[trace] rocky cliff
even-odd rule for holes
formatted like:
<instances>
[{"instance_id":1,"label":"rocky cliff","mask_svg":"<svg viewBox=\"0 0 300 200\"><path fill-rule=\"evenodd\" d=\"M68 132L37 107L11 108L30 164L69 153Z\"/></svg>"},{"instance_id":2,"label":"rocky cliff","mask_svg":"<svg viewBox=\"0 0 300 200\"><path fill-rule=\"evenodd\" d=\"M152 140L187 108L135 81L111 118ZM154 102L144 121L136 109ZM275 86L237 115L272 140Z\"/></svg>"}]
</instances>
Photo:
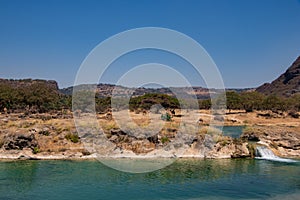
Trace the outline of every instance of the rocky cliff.
<instances>
[{"instance_id":1,"label":"rocky cliff","mask_svg":"<svg viewBox=\"0 0 300 200\"><path fill-rule=\"evenodd\" d=\"M300 93L300 55L286 71L286 72L281 75L275 80L271 83L266 83L256 89L257 91L267 95L273 95L271 94L288 97L294 94L296 94Z\"/></svg>"}]
</instances>

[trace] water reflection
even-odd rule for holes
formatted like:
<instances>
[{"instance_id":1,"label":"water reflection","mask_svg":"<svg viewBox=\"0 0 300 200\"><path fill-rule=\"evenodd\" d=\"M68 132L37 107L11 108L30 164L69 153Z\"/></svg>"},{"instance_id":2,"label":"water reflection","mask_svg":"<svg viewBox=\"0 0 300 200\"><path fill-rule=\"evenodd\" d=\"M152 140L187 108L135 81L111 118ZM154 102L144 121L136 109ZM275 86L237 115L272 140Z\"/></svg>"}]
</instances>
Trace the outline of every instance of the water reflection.
<instances>
[{"instance_id":1,"label":"water reflection","mask_svg":"<svg viewBox=\"0 0 300 200\"><path fill-rule=\"evenodd\" d=\"M114 199L195 199L205 199L214 197L216 199L267 199L280 196L300 190L300 166L297 164L288 164L271 162L262 160L242 159L200 160L202 159L179 159L173 164L163 169L149 173L141 174L133 174L121 172L109 168L97 161L29 161L0 163L0 199L29 199L33 200L38 199L105 199L109 200Z\"/></svg>"},{"instance_id":2,"label":"water reflection","mask_svg":"<svg viewBox=\"0 0 300 200\"><path fill-rule=\"evenodd\" d=\"M5 194L7 191L12 190L16 191L18 193L26 193L26 192L31 190L36 179L36 172L38 167L38 163L34 161L16 161L12 162L0 162L0 193Z\"/></svg>"},{"instance_id":3,"label":"water reflection","mask_svg":"<svg viewBox=\"0 0 300 200\"><path fill-rule=\"evenodd\" d=\"M200 181L198 180L205 181L213 181L222 178L232 176L232 174L240 174L249 172L249 169L251 169L255 163L253 160L232 160L228 159L214 160L185 159L181 159L172 165L164 169L154 172L145 175L145 178L157 178L161 180L178 181L183 182Z\"/></svg>"}]
</instances>

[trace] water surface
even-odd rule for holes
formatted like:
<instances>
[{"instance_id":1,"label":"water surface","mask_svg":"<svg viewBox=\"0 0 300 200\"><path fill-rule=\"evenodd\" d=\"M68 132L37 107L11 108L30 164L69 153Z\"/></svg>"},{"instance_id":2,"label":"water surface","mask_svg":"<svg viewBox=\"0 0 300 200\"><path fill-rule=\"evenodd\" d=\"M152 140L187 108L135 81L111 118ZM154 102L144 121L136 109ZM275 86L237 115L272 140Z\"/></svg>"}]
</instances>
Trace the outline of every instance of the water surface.
<instances>
[{"instance_id":1,"label":"water surface","mask_svg":"<svg viewBox=\"0 0 300 200\"><path fill-rule=\"evenodd\" d=\"M239 138L241 135L245 126L224 126L222 127L215 127L221 129L222 129L222 134L226 136L229 136L233 138Z\"/></svg>"},{"instance_id":2,"label":"water surface","mask_svg":"<svg viewBox=\"0 0 300 200\"><path fill-rule=\"evenodd\" d=\"M294 199L299 199L300 183L300 167L299 163L284 163L261 160L240 159L210 160L186 159L180 160L165 168L154 172L142 174L133 174L121 172L111 169L102 164L97 161L26 161L0 162L0 200L38 200L43 199L56 200L73 199L71 200L88 199L102 199L106 200L119 199L140 199L144 200L167 199Z\"/></svg>"}]
</instances>

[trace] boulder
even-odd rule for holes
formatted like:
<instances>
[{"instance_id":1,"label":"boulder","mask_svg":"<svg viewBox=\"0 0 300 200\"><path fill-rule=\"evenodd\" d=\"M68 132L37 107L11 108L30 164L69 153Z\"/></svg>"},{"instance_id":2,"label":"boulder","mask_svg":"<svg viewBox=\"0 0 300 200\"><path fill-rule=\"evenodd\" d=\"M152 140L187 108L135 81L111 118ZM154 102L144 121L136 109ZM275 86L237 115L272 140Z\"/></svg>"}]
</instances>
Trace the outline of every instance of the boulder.
<instances>
[{"instance_id":1,"label":"boulder","mask_svg":"<svg viewBox=\"0 0 300 200\"><path fill-rule=\"evenodd\" d=\"M243 143L241 144L237 144L233 147L236 147L234 148L234 152L232 153L231 158L242 158L251 157L251 155L247 146L247 143Z\"/></svg>"},{"instance_id":2,"label":"boulder","mask_svg":"<svg viewBox=\"0 0 300 200\"><path fill-rule=\"evenodd\" d=\"M260 141L258 134L254 132L249 132L251 133L244 134L242 135L242 139L247 139L245 140L256 142Z\"/></svg>"},{"instance_id":3,"label":"boulder","mask_svg":"<svg viewBox=\"0 0 300 200\"><path fill-rule=\"evenodd\" d=\"M149 142L156 144L160 143L159 142L158 135L156 134L154 135L153 135L147 138Z\"/></svg>"},{"instance_id":4,"label":"boulder","mask_svg":"<svg viewBox=\"0 0 300 200\"><path fill-rule=\"evenodd\" d=\"M35 138L34 134L17 134L19 135L15 135L5 138L4 142L3 147L5 150L22 150L25 148L29 148L33 150L34 148L38 146L38 144Z\"/></svg>"}]
</instances>

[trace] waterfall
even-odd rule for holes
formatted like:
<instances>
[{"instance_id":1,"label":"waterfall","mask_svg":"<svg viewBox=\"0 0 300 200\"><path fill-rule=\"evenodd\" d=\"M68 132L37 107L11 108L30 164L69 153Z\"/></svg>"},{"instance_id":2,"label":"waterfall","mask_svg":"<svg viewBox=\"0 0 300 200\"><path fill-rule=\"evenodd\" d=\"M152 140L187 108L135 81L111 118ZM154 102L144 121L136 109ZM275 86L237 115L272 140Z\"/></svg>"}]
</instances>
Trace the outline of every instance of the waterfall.
<instances>
[{"instance_id":1,"label":"waterfall","mask_svg":"<svg viewBox=\"0 0 300 200\"><path fill-rule=\"evenodd\" d=\"M256 153L257 159L261 159L274 161L283 162L298 162L296 161L291 159L287 159L276 156L270 149L265 146L257 146L256 149Z\"/></svg>"}]
</instances>

